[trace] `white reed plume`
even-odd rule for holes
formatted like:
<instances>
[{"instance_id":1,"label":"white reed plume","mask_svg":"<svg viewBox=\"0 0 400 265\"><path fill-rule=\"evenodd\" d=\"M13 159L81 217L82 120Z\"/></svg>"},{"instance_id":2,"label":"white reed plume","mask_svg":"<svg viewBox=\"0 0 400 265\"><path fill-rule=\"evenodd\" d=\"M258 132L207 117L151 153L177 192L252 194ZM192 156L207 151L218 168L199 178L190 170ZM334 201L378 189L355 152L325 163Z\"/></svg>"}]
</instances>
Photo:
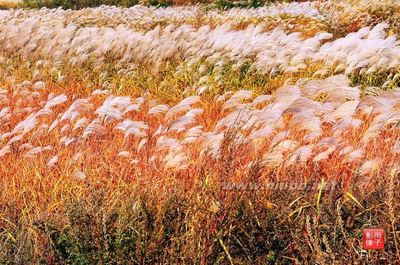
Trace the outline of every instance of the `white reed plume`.
<instances>
[{"instance_id":1,"label":"white reed plume","mask_svg":"<svg viewBox=\"0 0 400 265\"><path fill-rule=\"evenodd\" d=\"M168 131L174 131L181 132L187 129L185 128L195 121L196 116L201 114L205 111L202 109L198 108L196 109L192 109L189 111L184 115L180 117L171 123L168 128Z\"/></svg>"},{"instance_id":2,"label":"white reed plume","mask_svg":"<svg viewBox=\"0 0 400 265\"><path fill-rule=\"evenodd\" d=\"M4 146L4 147L0 149L0 158L4 157L6 155L11 152L11 147L8 145Z\"/></svg>"},{"instance_id":3,"label":"white reed plume","mask_svg":"<svg viewBox=\"0 0 400 265\"><path fill-rule=\"evenodd\" d=\"M95 119L87 126L83 133L83 136L81 137L85 138L91 135L102 135L106 134L107 131L106 130L100 123L101 122L97 119Z\"/></svg>"},{"instance_id":4,"label":"white reed plume","mask_svg":"<svg viewBox=\"0 0 400 265\"><path fill-rule=\"evenodd\" d=\"M49 168L53 168L58 162L59 158L56 154L56 156L54 156L48 161L47 165Z\"/></svg>"},{"instance_id":5,"label":"white reed plume","mask_svg":"<svg viewBox=\"0 0 400 265\"><path fill-rule=\"evenodd\" d=\"M361 167L360 168L360 175L367 175L375 172L378 171L381 163L382 162L378 159L372 159L374 160L369 160L363 163Z\"/></svg>"},{"instance_id":6,"label":"white reed plume","mask_svg":"<svg viewBox=\"0 0 400 265\"><path fill-rule=\"evenodd\" d=\"M165 116L165 119L168 120L174 115L180 112L187 111L191 109L192 105L196 104L200 99L200 97L198 96L190 96L192 97L188 97L183 100L178 104L168 110Z\"/></svg>"}]
</instances>

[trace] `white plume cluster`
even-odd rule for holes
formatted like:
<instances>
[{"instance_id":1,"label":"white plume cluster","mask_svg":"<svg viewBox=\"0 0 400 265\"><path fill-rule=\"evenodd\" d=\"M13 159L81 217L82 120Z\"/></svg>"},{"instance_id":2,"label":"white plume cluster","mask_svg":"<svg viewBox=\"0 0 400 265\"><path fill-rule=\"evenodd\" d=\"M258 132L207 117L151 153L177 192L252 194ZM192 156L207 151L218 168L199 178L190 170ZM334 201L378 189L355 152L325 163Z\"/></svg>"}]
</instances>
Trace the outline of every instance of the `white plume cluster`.
<instances>
[{"instance_id":1,"label":"white plume cluster","mask_svg":"<svg viewBox=\"0 0 400 265\"><path fill-rule=\"evenodd\" d=\"M174 21L174 17L181 16L185 19L196 14L197 7L184 7L157 9L139 6L128 9L105 7L80 11L69 11L44 9L37 11L7 11L1 14L4 18L0 24L0 52L17 52L24 58L43 58L44 62L57 68L65 62L74 65L93 63L95 67L100 67L111 59L119 69L129 72L138 65L150 65L156 73L165 61L194 65L198 62L204 61L219 68L228 62L238 66L251 61L251 67L265 74L296 73L305 69L311 64L323 66L316 74L324 75L328 71L351 73L357 71L372 73L398 68L400 64L400 44L394 35L390 35L386 32L387 24L381 23L372 28L363 28L342 38L331 41L332 34L322 31L304 40L300 33L288 33L279 28L265 32L263 23L251 24L240 30L233 29L229 21L241 16L256 17L278 14L295 14L317 16L318 12L311 3L293 3L291 4L280 4L258 9L235 9L228 11L211 11L206 14L214 19L221 15L220 23L214 27L207 25L198 27L185 23L175 25L171 22L165 27L156 26L150 29L143 27L139 29L133 28L128 20L133 18L137 24L142 18L155 19L165 18ZM124 17L124 21L119 21L118 26L112 27L98 23L92 26L85 25L75 20L85 18L89 20L96 16L105 18ZM43 84L35 84L39 89Z\"/></svg>"},{"instance_id":2,"label":"white plume cluster","mask_svg":"<svg viewBox=\"0 0 400 265\"><path fill-rule=\"evenodd\" d=\"M137 164L143 162L150 162L167 169L183 169L190 165L190 161L209 154L215 159L219 158L221 146L226 136L234 129L236 136L234 143L244 144L255 154L260 154L265 164L272 167L311 163L323 163L333 156L344 156L342 163L351 163L361 166L361 172L370 172L368 168L374 168L383 156L398 156L398 141L400 117L400 92L395 90L386 92L379 96L361 98L357 87L351 87L347 78L341 74L322 80L300 80L294 85L285 85L270 96L262 95L254 98L251 92L245 90L215 98L215 109L203 109L202 96L187 97L176 105L169 108L145 97L141 98L119 97L111 95L102 98L90 97L73 101L64 95L53 96L42 105L36 101L26 101L27 96L37 92L39 98L48 99L48 95L28 87L16 97L21 100L19 108L31 108L31 113L20 114L11 101L11 94L1 94L0 117L0 157L23 155L27 160L39 155L48 157L48 167L54 167L66 148L73 146L89 157L98 151L92 147L99 143L121 147L115 156L122 158L129 158ZM366 155L366 151L380 135L385 135L386 141L393 145L386 153L375 157L373 153ZM58 108L59 114L50 112L46 115L38 115L43 109ZM321 91L328 94L327 98L320 100L317 95ZM135 107L138 111L125 111L138 103ZM149 153L142 155L144 145Z\"/></svg>"}]
</instances>

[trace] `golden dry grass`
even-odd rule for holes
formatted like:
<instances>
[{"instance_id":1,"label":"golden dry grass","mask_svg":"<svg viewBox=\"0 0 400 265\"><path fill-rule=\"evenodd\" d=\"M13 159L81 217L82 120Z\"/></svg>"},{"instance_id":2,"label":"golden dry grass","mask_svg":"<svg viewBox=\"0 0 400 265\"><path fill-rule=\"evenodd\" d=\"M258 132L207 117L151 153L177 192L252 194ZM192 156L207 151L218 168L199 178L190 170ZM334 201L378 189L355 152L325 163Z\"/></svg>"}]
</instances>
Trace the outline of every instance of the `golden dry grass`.
<instances>
[{"instance_id":1,"label":"golden dry grass","mask_svg":"<svg viewBox=\"0 0 400 265\"><path fill-rule=\"evenodd\" d=\"M140 46L140 40L135 48L143 48L145 55L133 53L123 64L117 47L105 42L94 46L82 46L92 42L86 39L58 58L55 53L73 44L54 41L51 51L45 50L53 35L49 34L57 24L46 27L39 21L32 38L18 40L13 35L23 19L38 15L33 11L21 15L7 27L0 23L1 58L0 64L0 264L354 264L358 263L393 264L399 260L399 209L400 113L399 71L395 66L398 45L392 43L384 30L376 30L379 56L366 54L368 65L344 74L351 64L333 63L326 59L300 61L301 68L289 68L296 58L291 49L300 41L318 42L313 38L322 31L339 30L308 53L317 53L323 44L333 42L344 32L315 17L282 15L275 21L266 19L259 36L271 41L278 37L276 53L260 61L265 48L242 58L238 54L263 43L256 40L245 48L223 43L210 54L193 61L182 47L173 55L157 60L166 46ZM105 27L111 32L124 18L116 15L111 22L100 17L95 22L90 19L95 9L58 14L66 21L101 29L105 41ZM386 248L380 252L362 250L362 230L370 227L382 227L386 233ZM208 24L214 29L224 25L227 14L222 12L221 21L184 17L174 21L178 27L188 24L194 27L189 32L177 31L184 38ZM155 28L165 29L169 21L156 18L143 25L134 21L126 22L139 35ZM251 18L232 25L231 32L254 32L251 23L260 24L260 18ZM98 47L112 47L97 65L94 61ZM349 54L361 44L360 53L373 48L364 49L361 38L353 44L352 48L335 50ZM196 55L209 48L199 41L186 49L202 48ZM205 40L224 40L221 36L203 34ZM272 60L282 60L275 72L269 68ZM261 35L279 29L284 30L273 37ZM165 34L163 41L176 40L173 34ZM158 41L159 33L153 31L152 42ZM299 38L289 39L292 32L298 32Z\"/></svg>"}]
</instances>

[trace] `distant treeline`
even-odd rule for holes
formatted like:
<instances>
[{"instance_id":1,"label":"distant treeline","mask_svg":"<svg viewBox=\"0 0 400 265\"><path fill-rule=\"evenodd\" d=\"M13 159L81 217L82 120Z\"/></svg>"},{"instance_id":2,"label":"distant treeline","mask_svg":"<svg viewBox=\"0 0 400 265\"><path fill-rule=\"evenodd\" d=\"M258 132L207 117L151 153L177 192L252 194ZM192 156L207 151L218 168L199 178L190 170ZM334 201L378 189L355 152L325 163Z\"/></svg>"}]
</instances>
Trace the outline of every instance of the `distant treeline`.
<instances>
[{"instance_id":1,"label":"distant treeline","mask_svg":"<svg viewBox=\"0 0 400 265\"><path fill-rule=\"evenodd\" d=\"M36 8L47 7L52 8L61 7L65 9L79 9L87 7L96 7L102 5L112 5L124 7L128 7L136 5L141 4L160 7L165 7L175 5L200 4L213 4L219 8L232 8L237 7L252 8L259 7L272 2L277 2L273 0L239 0L241 1L233 0L23 0L23 4L25 7ZM294 2L286 0L280 2Z\"/></svg>"}]
</instances>

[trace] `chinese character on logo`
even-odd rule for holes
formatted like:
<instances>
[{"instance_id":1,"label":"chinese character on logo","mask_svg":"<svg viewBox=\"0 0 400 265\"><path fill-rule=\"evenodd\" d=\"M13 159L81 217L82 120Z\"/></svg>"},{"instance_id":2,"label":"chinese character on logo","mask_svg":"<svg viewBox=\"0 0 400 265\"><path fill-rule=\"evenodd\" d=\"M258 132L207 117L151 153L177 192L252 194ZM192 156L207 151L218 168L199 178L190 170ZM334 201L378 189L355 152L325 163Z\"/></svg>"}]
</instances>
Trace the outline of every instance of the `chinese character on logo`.
<instances>
[{"instance_id":1,"label":"chinese character on logo","mask_svg":"<svg viewBox=\"0 0 400 265\"><path fill-rule=\"evenodd\" d=\"M384 234L384 230L382 229L365 229L363 232L363 249L368 250L384 249L384 240L385 239Z\"/></svg>"}]
</instances>

